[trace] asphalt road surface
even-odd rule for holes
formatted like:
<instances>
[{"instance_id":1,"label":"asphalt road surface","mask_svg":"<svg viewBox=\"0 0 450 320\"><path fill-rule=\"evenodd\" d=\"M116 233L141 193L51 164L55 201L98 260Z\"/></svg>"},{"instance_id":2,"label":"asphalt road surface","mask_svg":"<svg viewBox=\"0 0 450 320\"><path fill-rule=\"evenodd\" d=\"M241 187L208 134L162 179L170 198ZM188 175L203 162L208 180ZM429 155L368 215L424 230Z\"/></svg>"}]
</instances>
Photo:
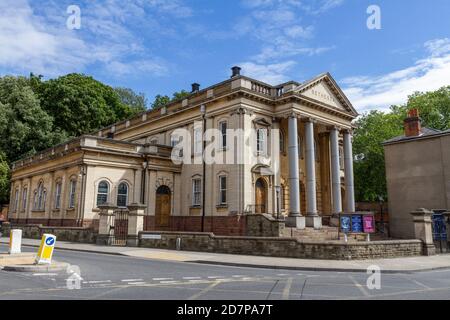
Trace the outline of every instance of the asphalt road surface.
<instances>
[{"instance_id":1,"label":"asphalt road surface","mask_svg":"<svg viewBox=\"0 0 450 320\"><path fill-rule=\"evenodd\" d=\"M53 257L57 260L67 262L74 266L78 266L81 279L64 271L52 273L19 273L0 270L0 299L58 299L86 299L90 300L103 299L153 299L200 300L267 300L288 299L292 300L333 299L450 299L450 270L440 270L407 274L381 274L381 289L369 289L366 284L369 275L361 273L299 271L272 269L246 268L153 260L110 255L58 250ZM77 285L78 278L80 289L68 289ZM36 251L36 248L24 248L24 251ZM0 251L4 252L7 247L0 245ZM68 287L67 279L71 279Z\"/></svg>"}]
</instances>

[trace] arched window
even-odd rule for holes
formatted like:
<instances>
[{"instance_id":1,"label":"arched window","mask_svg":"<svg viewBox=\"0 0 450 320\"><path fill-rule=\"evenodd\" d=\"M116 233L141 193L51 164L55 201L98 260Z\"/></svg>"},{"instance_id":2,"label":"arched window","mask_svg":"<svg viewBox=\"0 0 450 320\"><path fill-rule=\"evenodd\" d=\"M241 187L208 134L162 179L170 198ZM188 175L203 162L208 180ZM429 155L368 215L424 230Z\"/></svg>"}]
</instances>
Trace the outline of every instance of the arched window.
<instances>
[{"instance_id":1,"label":"arched window","mask_svg":"<svg viewBox=\"0 0 450 320\"><path fill-rule=\"evenodd\" d=\"M22 194L22 211L25 211L26 210L27 202L27 188L24 188Z\"/></svg>"},{"instance_id":2,"label":"arched window","mask_svg":"<svg viewBox=\"0 0 450 320\"><path fill-rule=\"evenodd\" d=\"M108 199L109 190L109 186L108 182L104 181L101 181L98 186L97 195L97 206L102 205L107 203Z\"/></svg>"},{"instance_id":3,"label":"arched window","mask_svg":"<svg viewBox=\"0 0 450 320\"><path fill-rule=\"evenodd\" d=\"M123 208L127 206L128 198L128 186L125 182L121 182L118 187L117 202L117 206Z\"/></svg>"},{"instance_id":4,"label":"arched window","mask_svg":"<svg viewBox=\"0 0 450 320\"><path fill-rule=\"evenodd\" d=\"M61 205L61 192L62 186L61 182L59 182L56 184L55 191L55 209L60 209Z\"/></svg>"},{"instance_id":5,"label":"arched window","mask_svg":"<svg viewBox=\"0 0 450 320\"><path fill-rule=\"evenodd\" d=\"M43 184L44 183L40 182L37 189L34 194L34 210L43 210L43 208L45 204L45 193L44 189Z\"/></svg>"},{"instance_id":6,"label":"arched window","mask_svg":"<svg viewBox=\"0 0 450 320\"><path fill-rule=\"evenodd\" d=\"M69 208L71 209L75 207L75 203L76 185L76 179L75 181L74 179L70 181L69 196Z\"/></svg>"}]
</instances>

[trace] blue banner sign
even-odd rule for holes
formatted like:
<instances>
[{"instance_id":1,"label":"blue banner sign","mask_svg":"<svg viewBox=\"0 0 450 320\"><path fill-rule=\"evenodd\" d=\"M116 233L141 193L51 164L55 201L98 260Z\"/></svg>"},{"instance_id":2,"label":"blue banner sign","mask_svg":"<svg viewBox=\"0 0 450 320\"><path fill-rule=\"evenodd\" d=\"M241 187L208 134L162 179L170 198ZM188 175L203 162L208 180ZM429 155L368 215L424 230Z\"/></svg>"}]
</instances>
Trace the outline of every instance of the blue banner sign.
<instances>
[{"instance_id":1,"label":"blue banner sign","mask_svg":"<svg viewBox=\"0 0 450 320\"><path fill-rule=\"evenodd\" d=\"M357 233L362 233L363 231L362 220L362 216L360 215L353 215L351 219L352 231L352 232Z\"/></svg>"},{"instance_id":2,"label":"blue banner sign","mask_svg":"<svg viewBox=\"0 0 450 320\"><path fill-rule=\"evenodd\" d=\"M341 216L340 218L340 222L341 230L342 232L347 233L351 231L351 220L349 216Z\"/></svg>"}]
</instances>

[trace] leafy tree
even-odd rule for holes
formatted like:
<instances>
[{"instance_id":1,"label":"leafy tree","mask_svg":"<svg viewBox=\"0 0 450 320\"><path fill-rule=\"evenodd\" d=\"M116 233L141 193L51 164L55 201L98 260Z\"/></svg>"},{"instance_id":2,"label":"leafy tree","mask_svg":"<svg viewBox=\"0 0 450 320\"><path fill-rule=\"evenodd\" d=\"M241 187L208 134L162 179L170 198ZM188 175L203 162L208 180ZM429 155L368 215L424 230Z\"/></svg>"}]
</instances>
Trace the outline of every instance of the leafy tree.
<instances>
[{"instance_id":1,"label":"leafy tree","mask_svg":"<svg viewBox=\"0 0 450 320\"><path fill-rule=\"evenodd\" d=\"M385 113L378 111L373 111L363 115L355 122L357 128L354 133L353 150L356 155L363 155L363 159L354 162L355 192L356 201L376 201L380 195L385 199L387 198L385 170L384 151L382 144L383 142L396 136L402 135L403 131L403 119L402 115L394 112L389 113Z\"/></svg>"},{"instance_id":2,"label":"leafy tree","mask_svg":"<svg viewBox=\"0 0 450 320\"><path fill-rule=\"evenodd\" d=\"M1 152L0 153L0 204L4 203L8 203L10 182L9 181L10 176L9 178L10 173L9 170L9 166L6 160L6 156Z\"/></svg>"},{"instance_id":3,"label":"leafy tree","mask_svg":"<svg viewBox=\"0 0 450 320\"><path fill-rule=\"evenodd\" d=\"M190 95L190 93L184 90L181 91L177 92L176 91L173 95L171 99L168 95L159 95L155 96L155 99L151 106L152 109L158 109L166 105L171 102L183 99Z\"/></svg>"},{"instance_id":4,"label":"leafy tree","mask_svg":"<svg viewBox=\"0 0 450 320\"><path fill-rule=\"evenodd\" d=\"M39 87L39 96L41 100L42 108L48 112L55 120L55 125L67 132L68 136L77 136L91 132L100 128L130 117L134 114L133 108L127 105L123 104L118 94L113 88L98 81L89 76L78 74L70 74L44 82Z\"/></svg>"},{"instance_id":5,"label":"leafy tree","mask_svg":"<svg viewBox=\"0 0 450 320\"><path fill-rule=\"evenodd\" d=\"M135 93L132 89L120 87L115 87L117 88L113 88L118 95L122 103L126 105L131 109L134 114L145 111L147 108L147 102L148 104L147 98L146 98L144 93Z\"/></svg>"},{"instance_id":6,"label":"leafy tree","mask_svg":"<svg viewBox=\"0 0 450 320\"><path fill-rule=\"evenodd\" d=\"M0 151L3 151L7 161L11 162L23 157L31 155L40 150L50 147L55 144L62 142L66 137L62 131L54 127L53 119L41 108L39 100L31 88L29 79L24 77L16 77L6 76L0 79Z\"/></svg>"},{"instance_id":7,"label":"leafy tree","mask_svg":"<svg viewBox=\"0 0 450 320\"><path fill-rule=\"evenodd\" d=\"M410 96L405 107L407 110L414 108L418 109L423 122L422 124L427 127L442 130L450 129L450 86L445 86L436 91L423 93L424 92L417 92Z\"/></svg>"}]
</instances>

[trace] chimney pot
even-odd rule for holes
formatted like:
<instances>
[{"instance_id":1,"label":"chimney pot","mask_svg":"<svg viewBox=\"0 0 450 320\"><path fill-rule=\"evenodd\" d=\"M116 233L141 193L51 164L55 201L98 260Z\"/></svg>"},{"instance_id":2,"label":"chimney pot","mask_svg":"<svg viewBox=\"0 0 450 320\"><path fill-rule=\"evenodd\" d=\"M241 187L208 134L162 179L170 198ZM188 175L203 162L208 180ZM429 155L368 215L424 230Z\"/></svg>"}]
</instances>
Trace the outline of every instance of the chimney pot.
<instances>
[{"instance_id":1,"label":"chimney pot","mask_svg":"<svg viewBox=\"0 0 450 320\"><path fill-rule=\"evenodd\" d=\"M418 109L412 109L407 112L407 117L404 121L404 127L405 135L406 137L410 137L419 136L421 133L421 120L419 116L419 112Z\"/></svg>"},{"instance_id":2,"label":"chimney pot","mask_svg":"<svg viewBox=\"0 0 450 320\"><path fill-rule=\"evenodd\" d=\"M192 85L192 89L191 93L194 93L199 91L200 89L200 84L196 83L193 83Z\"/></svg>"},{"instance_id":3,"label":"chimney pot","mask_svg":"<svg viewBox=\"0 0 450 320\"><path fill-rule=\"evenodd\" d=\"M241 68L237 66L235 66L231 68L232 70L232 74L231 78L235 77L240 76L240 74Z\"/></svg>"}]
</instances>

